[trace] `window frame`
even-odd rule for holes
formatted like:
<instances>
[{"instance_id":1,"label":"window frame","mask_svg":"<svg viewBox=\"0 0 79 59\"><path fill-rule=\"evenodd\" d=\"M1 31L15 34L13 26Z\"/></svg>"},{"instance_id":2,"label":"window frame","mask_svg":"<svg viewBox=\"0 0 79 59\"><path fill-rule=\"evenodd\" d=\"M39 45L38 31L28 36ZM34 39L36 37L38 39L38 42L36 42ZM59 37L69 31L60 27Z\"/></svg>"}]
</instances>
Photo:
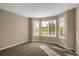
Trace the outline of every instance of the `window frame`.
<instances>
[{"instance_id":1,"label":"window frame","mask_svg":"<svg viewBox=\"0 0 79 59\"><path fill-rule=\"evenodd\" d=\"M65 20L66 22L65 17L61 17L58 19L58 35L59 39L65 39L66 38L65 36L65 32L66 30L65 31L66 27L65 29L66 25L66 24ZM60 20L63 18L64 22L64 36L61 36L61 35L60 32L61 34L60 29Z\"/></svg>"},{"instance_id":2,"label":"window frame","mask_svg":"<svg viewBox=\"0 0 79 59\"><path fill-rule=\"evenodd\" d=\"M32 33L33 33L32 35L35 37L38 37L40 34L40 21L38 20L32 20L32 31L33 29ZM39 31L38 35L34 35L34 33L35 32L34 29L34 22L37 21L38 21L39 24L39 28L38 33Z\"/></svg>"}]
</instances>

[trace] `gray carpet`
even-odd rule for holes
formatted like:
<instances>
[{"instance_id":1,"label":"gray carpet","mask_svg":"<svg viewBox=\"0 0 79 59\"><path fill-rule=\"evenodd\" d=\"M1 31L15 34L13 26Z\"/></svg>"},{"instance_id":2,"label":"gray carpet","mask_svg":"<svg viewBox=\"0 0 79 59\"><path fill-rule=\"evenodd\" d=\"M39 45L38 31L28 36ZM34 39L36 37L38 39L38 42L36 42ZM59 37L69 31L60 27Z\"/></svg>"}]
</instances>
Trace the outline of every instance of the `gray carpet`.
<instances>
[{"instance_id":1,"label":"gray carpet","mask_svg":"<svg viewBox=\"0 0 79 59\"><path fill-rule=\"evenodd\" d=\"M56 55L56 56L77 56L77 54L75 53L75 51L68 50L63 48L63 47L60 46L55 44L44 43L44 42L28 42L28 43L21 44L10 48L12 48L4 49L4 50L0 51L0 56L47 56L51 54L51 56L55 56ZM40 46L42 46L40 47ZM44 50L44 49L46 49ZM42 47L42 48L41 48Z\"/></svg>"}]
</instances>

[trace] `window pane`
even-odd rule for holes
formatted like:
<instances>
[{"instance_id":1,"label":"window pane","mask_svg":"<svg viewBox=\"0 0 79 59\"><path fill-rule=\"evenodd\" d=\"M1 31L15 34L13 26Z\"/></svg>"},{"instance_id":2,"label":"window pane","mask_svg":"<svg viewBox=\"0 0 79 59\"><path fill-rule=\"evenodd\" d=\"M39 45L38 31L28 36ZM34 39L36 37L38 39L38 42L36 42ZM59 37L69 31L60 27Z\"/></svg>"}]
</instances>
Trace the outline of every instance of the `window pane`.
<instances>
[{"instance_id":1,"label":"window pane","mask_svg":"<svg viewBox=\"0 0 79 59\"><path fill-rule=\"evenodd\" d=\"M33 25L34 31L33 30L34 34L32 35L36 36L39 36L39 21L33 21Z\"/></svg>"},{"instance_id":2,"label":"window pane","mask_svg":"<svg viewBox=\"0 0 79 59\"><path fill-rule=\"evenodd\" d=\"M44 36L48 36L49 34L49 21L42 21L41 24L41 35Z\"/></svg>"},{"instance_id":3,"label":"window pane","mask_svg":"<svg viewBox=\"0 0 79 59\"><path fill-rule=\"evenodd\" d=\"M56 36L56 20L50 20L48 21L42 21L41 24L41 35L44 36Z\"/></svg>"},{"instance_id":4,"label":"window pane","mask_svg":"<svg viewBox=\"0 0 79 59\"><path fill-rule=\"evenodd\" d=\"M52 36L56 36L56 20L53 20L49 21L49 35Z\"/></svg>"},{"instance_id":5,"label":"window pane","mask_svg":"<svg viewBox=\"0 0 79 59\"><path fill-rule=\"evenodd\" d=\"M65 38L65 21L64 17L63 17L59 19L59 37L61 38Z\"/></svg>"}]
</instances>

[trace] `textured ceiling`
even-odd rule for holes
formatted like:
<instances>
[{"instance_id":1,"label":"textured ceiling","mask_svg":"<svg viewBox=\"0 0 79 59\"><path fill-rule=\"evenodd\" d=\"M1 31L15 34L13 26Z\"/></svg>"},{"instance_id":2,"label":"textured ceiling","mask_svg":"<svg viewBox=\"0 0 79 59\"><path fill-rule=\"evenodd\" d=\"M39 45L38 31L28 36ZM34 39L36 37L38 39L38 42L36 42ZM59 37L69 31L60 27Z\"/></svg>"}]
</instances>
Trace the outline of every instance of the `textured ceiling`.
<instances>
[{"instance_id":1,"label":"textured ceiling","mask_svg":"<svg viewBox=\"0 0 79 59\"><path fill-rule=\"evenodd\" d=\"M43 17L54 16L64 12L70 9L74 8L79 4L75 3L0 3L0 9L3 9L10 12L23 16L28 17L32 17L39 18Z\"/></svg>"}]
</instances>

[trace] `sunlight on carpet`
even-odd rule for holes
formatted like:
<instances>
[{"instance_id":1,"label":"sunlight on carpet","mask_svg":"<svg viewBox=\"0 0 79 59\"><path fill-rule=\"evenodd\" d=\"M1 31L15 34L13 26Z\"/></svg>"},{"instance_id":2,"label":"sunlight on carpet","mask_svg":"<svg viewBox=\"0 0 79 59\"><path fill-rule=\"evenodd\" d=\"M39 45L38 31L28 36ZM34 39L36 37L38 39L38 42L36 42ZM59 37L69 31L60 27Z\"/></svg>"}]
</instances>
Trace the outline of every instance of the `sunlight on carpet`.
<instances>
[{"instance_id":1,"label":"sunlight on carpet","mask_svg":"<svg viewBox=\"0 0 79 59\"><path fill-rule=\"evenodd\" d=\"M60 55L51 49L47 46L45 45L43 45L39 47L44 51L44 52L50 56L60 56Z\"/></svg>"}]
</instances>

